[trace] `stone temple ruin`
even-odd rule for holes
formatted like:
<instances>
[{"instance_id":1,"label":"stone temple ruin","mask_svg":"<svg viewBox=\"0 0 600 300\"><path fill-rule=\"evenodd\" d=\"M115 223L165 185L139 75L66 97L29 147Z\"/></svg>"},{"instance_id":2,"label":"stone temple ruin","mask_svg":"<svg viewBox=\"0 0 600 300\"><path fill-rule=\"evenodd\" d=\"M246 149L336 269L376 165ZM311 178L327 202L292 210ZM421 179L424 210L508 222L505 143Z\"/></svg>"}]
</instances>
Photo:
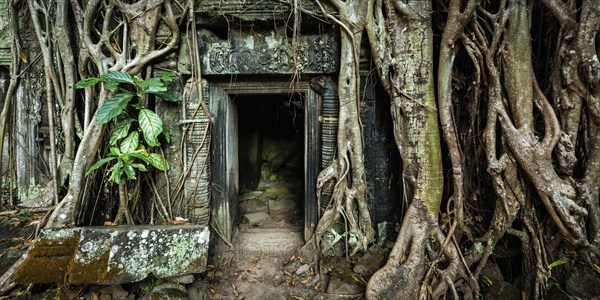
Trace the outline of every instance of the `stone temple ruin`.
<instances>
[{"instance_id":1,"label":"stone temple ruin","mask_svg":"<svg viewBox=\"0 0 600 300\"><path fill-rule=\"evenodd\" d=\"M217 233L210 236L232 242L237 226L296 227L306 241L313 233L321 210L327 203L327 189L319 201L316 194L316 179L321 169L330 164L335 155L336 144L338 103L336 85L339 60L339 31L334 26L303 15L299 36L295 40L289 24L290 7L277 1L228 0L202 0L197 11L198 42L201 54L202 89L197 89L192 83L173 87L183 98L179 105L157 103L157 109L172 135L172 143L165 146L165 153L171 167L169 177L177 178L189 168L189 174L183 186L184 202L173 208L176 215L189 219L200 227L189 235L201 235L210 224ZM392 220L397 198L399 165L393 138L389 110L389 99L378 83L367 47L363 48L361 60L361 115L364 133L367 194L374 224ZM157 69L178 70L183 82L192 74L190 51L191 36L183 36L178 51L155 65ZM104 236L101 232L79 228L71 236L80 236L80 241L71 254L78 258L86 256L84 239L90 236ZM119 265L106 257L107 272ZM319 10L311 1L303 1L308 9ZM23 181L20 191L30 189L31 182ZM200 102L200 92L210 114L205 113ZM122 280L103 276L103 282L118 282ZM51 241L57 234L50 231L45 234ZM106 252L99 252L95 260L104 259ZM202 271L197 266L180 272ZM108 239L106 243L119 243L117 238ZM35 138L24 132L23 139ZM142 236L143 229L135 229Z\"/></svg>"},{"instance_id":2,"label":"stone temple ruin","mask_svg":"<svg viewBox=\"0 0 600 300\"><path fill-rule=\"evenodd\" d=\"M310 237L318 221L319 207L315 189L316 179L320 170L331 162L335 153L338 103L335 84L339 61L338 31L332 26L304 16L298 39L294 41L288 25L289 7L275 1L254 2L239 0L231 1L203 1L199 10L198 37L202 59L203 95L209 109L212 122L210 146L199 144L208 122L208 116L202 115L193 100L183 104L179 112L183 117L181 124L194 124L186 141L185 164L196 166L187 182L186 190L190 203L188 210L191 218L204 221L209 213L202 209L209 203L212 220L222 232L224 239L231 239L234 226L244 218L239 215L240 194L265 187L263 182L288 163L300 166L300 175L294 178L301 184L301 201L298 205L305 239ZM396 191L397 157L390 126L389 101L385 93L378 85L371 66L369 52L364 48L361 59L362 93L361 114L365 137L367 178L375 178L368 183L368 198L373 210L374 223L390 220ZM191 73L186 38L177 56L177 68L183 74ZM268 152L278 143L286 146L273 153ZM193 153L200 147L205 147L196 158ZM274 181L286 179L273 176ZM304 4L311 7L311 0ZM187 86L186 93L192 93Z\"/></svg>"}]
</instances>

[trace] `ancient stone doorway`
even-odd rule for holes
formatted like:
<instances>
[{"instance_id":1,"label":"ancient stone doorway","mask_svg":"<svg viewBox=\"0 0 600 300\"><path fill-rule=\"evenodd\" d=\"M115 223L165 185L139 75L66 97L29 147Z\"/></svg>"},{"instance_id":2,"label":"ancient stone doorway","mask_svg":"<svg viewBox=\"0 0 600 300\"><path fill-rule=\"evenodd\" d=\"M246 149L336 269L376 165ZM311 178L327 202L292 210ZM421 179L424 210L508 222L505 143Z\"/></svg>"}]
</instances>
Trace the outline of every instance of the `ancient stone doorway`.
<instances>
[{"instance_id":1,"label":"ancient stone doorway","mask_svg":"<svg viewBox=\"0 0 600 300\"><path fill-rule=\"evenodd\" d=\"M304 123L305 106L303 94L294 93L292 94L255 95L237 95L233 97L233 102L237 105L238 117L238 164L240 196L238 203L241 220L240 227L277 228L299 228L303 227L304 169L303 159L305 150L304 139L305 128Z\"/></svg>"},{"instance_id":2,"label":"ancient stone doorway","mask_svg":"<svg viewBox=\"0 0 600 300\"><path fill-rule=\"evenodd\" d=\"M305 240L312 236L317 220L317 203L315 187L320 163L320 130L319 117L321 109L321 96L310 88L308 84L301 82L291 87L289 81L273 82L263 82L246 81L242 82L227 83L210 82L206 91L213 124L211 147L212 223L225 240L231 240L234 226L242 221L239 214L240 195L243 190L252 190L260 184L260 170L258 156L259 150L252 155L253 143L257 143L249 132L260 132L259 128L251 129L256 124L260 125L261 112L255 110L263 108L270 112L270 120L265 126L277 127L277 109L283 114L292 112L296 107L297 117L303 118L295 122L290 122L294 117L288 118L288 126L278 126L279 128L264 129L262 135L267 135L279 129L286 131L289 138L296 139L302 153L300 160L302 168L300 175L301 189L293 192L302 196L298 207L303 218L302 223ZM275 175L271 181L277 183L277 174L264 174L268 177ZM258 162L253 165L252 160Z\"/></svg>"}]
</instances>

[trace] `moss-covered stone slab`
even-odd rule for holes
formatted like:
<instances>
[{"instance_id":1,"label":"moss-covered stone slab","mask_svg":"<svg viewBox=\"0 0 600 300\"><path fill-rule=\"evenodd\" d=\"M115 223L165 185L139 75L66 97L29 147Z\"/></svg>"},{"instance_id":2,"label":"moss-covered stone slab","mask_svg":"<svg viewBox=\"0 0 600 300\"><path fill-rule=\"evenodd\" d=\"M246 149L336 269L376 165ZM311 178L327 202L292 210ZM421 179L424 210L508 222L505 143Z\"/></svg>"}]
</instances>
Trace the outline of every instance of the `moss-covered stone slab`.
<instances>
[{"instance_id":1,"label":"moss-covered stone slab","mask_svg":"<svg viewBox=\"0 0 600 300\"><path fill-rule=\"evenodd\" d=\"M158 228L149 226L141 229L121 231L114 238L110 251L107 273L103 283L112 284L140 281L152 273L159 278L164 278L193 273L202 273L205 269L208 251L209 233L208 227L203 227L191 226L163 226Z\"/></svg>"},{"instance_id":2,"label":"moss-covered stone slab","mask_svg":"<svg viewBox=\"0 0 600 300\"><path fill-rule=\"evenodd\" d=\"M15 273L14 282L18 284L63 282L67 273L70 262L75 254L78 246L80 235L80 228L69 228L71 229L49 230L43 230L38 241L34 244L28 254L28 258L19 266Z\"/></svg>"},{"instance_id":3,"label":"moss-covered stone slab","mask_svg":"<svg viewBox=\"0 0 600 300\"><path fill-rule=\"evenodd\" d=\"M88 227L65 229L44 230L39 239L30 251L29 256L15 274L15 282L22 284L33 283L69 282L73 284L119 284L139 281L151 274L159 278L163 278L203 272L206 265L210 232L207 226L189 225L177 226L130 226L108 227Z\"/></svg>"}]
</instances>

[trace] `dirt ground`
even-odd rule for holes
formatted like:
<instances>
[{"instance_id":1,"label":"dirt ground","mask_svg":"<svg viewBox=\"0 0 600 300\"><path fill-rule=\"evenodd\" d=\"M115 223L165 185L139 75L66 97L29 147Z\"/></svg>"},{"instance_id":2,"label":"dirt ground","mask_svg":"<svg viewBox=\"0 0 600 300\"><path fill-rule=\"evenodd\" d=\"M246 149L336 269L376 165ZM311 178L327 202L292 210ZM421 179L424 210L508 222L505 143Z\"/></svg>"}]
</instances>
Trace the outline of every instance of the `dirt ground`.
<instances>
[{"instance_id":1,"label":"dirt ground","mask_svg":"<svg viewBox=\"0 0 600 300\"><path fill-rule=\"evenodd\" d=\"M277 181L263 179L256 191L248 191L239 196L241 222L234 235L232 246L221 243L212 247L208 269L204 277L209 286L208 299L358 299L362 298L367 278L383 263L385 251L375 249L360 259L354 261L346 260L343 253L334 253L329 257L325 257L317 264L316 250L313 244L304 245L303 226L303 187L299 178L295 177L293 170L284 169L278 171Z\"/></svg>"},{"instance_id":2,"label":"dirt ground","mask_svg":"<svg viewBox=\"0 0 600 300\"><path fill-rule=\"evenodd\" d=\"M205 275L210 285L209 299L312 299L319 293L322 282L314 263L299 256L296 250L304 244L302 212L302 186L299 180L285 182L280 180L279 182L262 181L256 191L248 191L240 196L240 215L242 222L235 231L232 246L221 243L212 247L208 270Z\"/></svg>"}]
</instances>

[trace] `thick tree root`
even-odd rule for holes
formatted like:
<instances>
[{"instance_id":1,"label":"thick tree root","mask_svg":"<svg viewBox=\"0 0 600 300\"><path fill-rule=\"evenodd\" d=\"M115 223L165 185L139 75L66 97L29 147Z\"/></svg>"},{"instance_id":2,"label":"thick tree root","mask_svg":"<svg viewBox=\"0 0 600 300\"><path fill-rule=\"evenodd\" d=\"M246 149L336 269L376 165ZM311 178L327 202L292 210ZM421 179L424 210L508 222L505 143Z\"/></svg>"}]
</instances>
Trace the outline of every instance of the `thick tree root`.
<instances>
[{"instance_id":1,"label":"thick tree root","mask_svg":"<svg viewBox=\"0 0 600 300\"><path fill-rule=\"evenodd\" d=\"M415 201L410 206L405 215L403 223L394 247L391 252L386 265L379 270L372 276L367 285L366 294L367 299L417 299L419 292L419 288L427 270L425 266L426 260L426 245L428 242L429 232L437 226L423 203L419 201Z\"/></svg>"}]
</instances>

